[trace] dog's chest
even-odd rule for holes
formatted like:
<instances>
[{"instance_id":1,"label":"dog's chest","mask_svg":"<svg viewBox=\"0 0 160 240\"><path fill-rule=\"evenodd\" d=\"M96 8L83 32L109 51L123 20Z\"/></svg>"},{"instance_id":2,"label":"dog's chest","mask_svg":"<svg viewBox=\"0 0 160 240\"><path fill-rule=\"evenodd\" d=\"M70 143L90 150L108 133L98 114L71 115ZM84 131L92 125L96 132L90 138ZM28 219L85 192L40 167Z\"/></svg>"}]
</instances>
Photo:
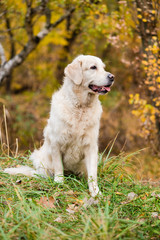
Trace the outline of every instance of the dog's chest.
<instances>
[{"instance_id":1,"label":"dog's chest","mask_svg":"<svg viewBox=\"0 0 160 240\"><path fill-rule=\"evenodd\" d=\"M81 108L83 109L79 109L76 111L70 112L66 117L65 121L68 125L68 128L69 126L71 132L76 133L76 132L81 133L83 132L97 124L98 118L98 116L96 116L93 110L87 109L85 109Z\"/></svg>"},{"instance_id":2,"label":"dog's chest","mask_svg":"<svg viewBox=\"0 0 160 240\"><path fill-rule=\"evenodd\" d=\"M95 142L98 135L98 134L93 134L96 130L96 133L98 132L99 124L99 119L92 113L93 114L89 113L92 111L88 111L81 109L80 108L78 112L74 111L70 114L69 119L67 116L67 122L65 119L64 124L64 128L62 129L60 143L61 151L63 152L65 160L71 162L77 162L81 159L83 158L85 146L89 145L93 137L95 138Z\"/></svg>"}]
</instances>

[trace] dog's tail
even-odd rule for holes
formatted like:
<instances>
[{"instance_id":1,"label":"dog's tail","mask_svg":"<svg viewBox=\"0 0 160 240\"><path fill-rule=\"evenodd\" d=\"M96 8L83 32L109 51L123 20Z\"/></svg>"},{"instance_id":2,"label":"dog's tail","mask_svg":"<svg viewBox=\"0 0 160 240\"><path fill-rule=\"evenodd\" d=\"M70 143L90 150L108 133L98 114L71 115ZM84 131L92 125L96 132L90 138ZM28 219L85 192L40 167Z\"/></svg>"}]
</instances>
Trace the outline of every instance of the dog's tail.
<instances>
[{"instance_id":1,"label":"dog's tail","mask_svg":"<svg viewBox=\"0 0 160 240\"><path fill-rule=\"evenodd\" d=\"M32 168L28 166L20 166L22 167L12 168L6 168L4 171L4 172L12 175L21 174L31 177L36 177L37 171Z\"/></svg>"},{"instance_id":2,"label":"dog's tail","mask_svg":"<svg viewBox=\"0 0 160 240\"><path fill-rule=\"evenodd\" d=\"M32 162L35 169L32 168L28 166L22 166L15 168L6 168L4 171L4 172L12 175L21 174L31 177L37 177L37 175L40 175L44 177L49 176L53 176L53 169L49 169L51 168L51 156L48 149L47 148L45 142L42 147L39 150L35 149L33 153L31 154L29 158Z\"/></svg>"},{"instance_id":3,"label":"dog's tail","mask_svg":"<svg viewBox=\"0 0 160 240\"><path fill-rule=\"evenodd\" d=\"M23 174L24 175L30 177L36 177L36 174L38 174L38 171L28 166L19 166L21 167L7 168L3 170L5 171L2 171L11 175ZM30 159L31 160L33 161L34 164L35 158L36 157L37 157L38 150L36 150L31 154Z\"/></svg>"}]
</instances>

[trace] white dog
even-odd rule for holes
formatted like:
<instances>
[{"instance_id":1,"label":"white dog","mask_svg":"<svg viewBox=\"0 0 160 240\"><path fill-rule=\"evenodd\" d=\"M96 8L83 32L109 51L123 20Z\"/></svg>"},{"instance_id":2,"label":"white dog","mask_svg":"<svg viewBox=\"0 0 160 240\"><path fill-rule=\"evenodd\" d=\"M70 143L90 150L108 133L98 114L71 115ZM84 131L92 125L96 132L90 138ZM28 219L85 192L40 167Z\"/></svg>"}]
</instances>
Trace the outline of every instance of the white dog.
<instances>
[{"instance_id":1,"label":"white dog","mask_svg":"<svg viewBox=\"0 0 160 240\"><path fill-rule=\"evenodd\" d=\"M64 171L69 171L78 174L85 174L88 178L89 190L92 196L96 196L99 191L97 183L97 172L98 150L98 140L100 119L102 111L102 107L98 98L98 94L105 94L110 91L110 87L113 83L115 77L110 73L105 71L103 62L98 57L87 55L81 55L76 58L65 69L64 83L60 90L53 94L50 115L47 125L44 130L44 145L38 150L36 150L32 153L30 158L33 162L35 169L25 166L17 168L8 168L4 170L7 173L12 174L16 174L20 173L29 176L34 176L36 173L44 176L54 176L54 180L57 182L63 182L63 177Z\"/></svg>"}]
</instances>

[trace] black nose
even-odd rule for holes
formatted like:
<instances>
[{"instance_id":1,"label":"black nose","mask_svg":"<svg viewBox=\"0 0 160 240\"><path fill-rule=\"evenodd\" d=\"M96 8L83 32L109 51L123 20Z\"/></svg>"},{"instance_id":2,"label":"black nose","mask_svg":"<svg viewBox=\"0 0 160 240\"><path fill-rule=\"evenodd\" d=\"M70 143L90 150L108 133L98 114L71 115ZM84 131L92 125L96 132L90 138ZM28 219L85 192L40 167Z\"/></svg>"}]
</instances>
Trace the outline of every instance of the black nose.
<instances>
[{"instance_id":1,"label":"black nose","mask_svg":"<svg viewBox=\"0 0 160 240\"><path fill-rule=\"evenodd\" d=\"M111 81L113 82L114 80L114 75L113 74L109 74L108 77L110 80Z\"/></svg>"}]
</instances>

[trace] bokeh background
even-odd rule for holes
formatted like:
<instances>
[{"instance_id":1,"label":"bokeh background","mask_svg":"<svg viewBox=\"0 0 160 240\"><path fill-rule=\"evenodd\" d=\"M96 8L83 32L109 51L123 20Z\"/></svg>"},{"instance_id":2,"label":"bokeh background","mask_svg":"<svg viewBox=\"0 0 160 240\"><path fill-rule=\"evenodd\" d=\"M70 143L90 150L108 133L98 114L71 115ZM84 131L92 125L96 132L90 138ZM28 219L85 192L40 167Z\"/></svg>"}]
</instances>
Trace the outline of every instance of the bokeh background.
<instances>
[{"instance_id":1,"label":"bokeh background","mask_svg":"<svg viewBox=\"0 0 160 240\"><path fill-rule=\"evenodd\" d=\"M104 111L102 116L99 143L100 152L108 150L113 142L112 154L120 154L124 151L132 152L143 149L139 156L135 158L135 163L140 166L139 177L156 179L160 178L160 82L160 65L159 50L160 31L159 4L158 0L129 0L125 1L111 0L42 0L17 0L1 0L0 5L0 42L2 50L0 55L1 59L0 73L4 70L5 66L19 54L24 58L19 64L15 64L5 76L0 78L0 127L1 155L9 148L10 155L16 151L23 152L37 148L43 143L43 130L49 115L51 95L59 88L63 81L63 74L65 66L73 60L78 54L88 54L100 57L106 65L106 70L115 75L115 83L111 91L105 96L100 96ZM38 33L47 29L45 36L40 40Z\"/></svg>"}]
</instances>

